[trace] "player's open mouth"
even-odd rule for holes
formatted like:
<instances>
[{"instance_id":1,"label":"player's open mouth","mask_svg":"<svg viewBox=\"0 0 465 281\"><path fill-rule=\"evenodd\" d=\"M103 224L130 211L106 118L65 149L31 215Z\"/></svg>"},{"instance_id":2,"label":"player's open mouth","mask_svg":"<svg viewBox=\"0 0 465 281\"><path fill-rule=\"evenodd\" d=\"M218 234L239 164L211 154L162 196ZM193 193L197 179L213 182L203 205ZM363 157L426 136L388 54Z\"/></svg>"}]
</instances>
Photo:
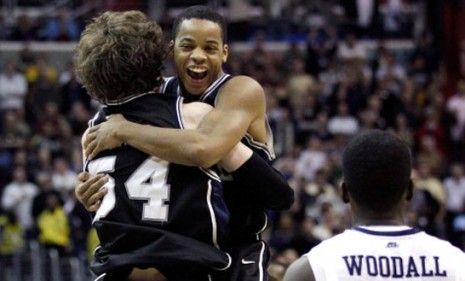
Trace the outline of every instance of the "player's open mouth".
<instances>
[{"instance_id":1,"label":"player's open mouth","mask_svg":"<svg viewBox=\"0 0 465 281\"><path fill-rule=\"evenodd\" d=\"M195 70L187 69L187 72L188 76L192 78L195 82L199 82L207 76L207 70Z\"/></svg>"}]
</instances>

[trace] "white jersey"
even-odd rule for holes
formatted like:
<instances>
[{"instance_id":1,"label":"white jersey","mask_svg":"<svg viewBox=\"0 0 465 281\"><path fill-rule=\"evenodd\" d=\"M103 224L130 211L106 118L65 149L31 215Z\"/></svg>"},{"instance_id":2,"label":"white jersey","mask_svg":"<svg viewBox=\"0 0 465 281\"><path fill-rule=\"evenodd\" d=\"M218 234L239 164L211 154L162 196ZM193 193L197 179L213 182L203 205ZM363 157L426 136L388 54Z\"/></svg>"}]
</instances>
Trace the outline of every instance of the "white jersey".
<instances>
[{"instance_id":1,"label":"white jersey","mask_svg":"<svg viewBox=\"0 0 465 281\"><path fill-rule=\"evenodd\" d=\"M420 280L437 281L444 280L465 281L465 253L448 242L429 235L422 231L404 226L366 226L362 227L355 227L329 239L322 242L311 250L306 256L312 268L316 281L344 281L399 280Z\"/></svg>"}]
</instances>

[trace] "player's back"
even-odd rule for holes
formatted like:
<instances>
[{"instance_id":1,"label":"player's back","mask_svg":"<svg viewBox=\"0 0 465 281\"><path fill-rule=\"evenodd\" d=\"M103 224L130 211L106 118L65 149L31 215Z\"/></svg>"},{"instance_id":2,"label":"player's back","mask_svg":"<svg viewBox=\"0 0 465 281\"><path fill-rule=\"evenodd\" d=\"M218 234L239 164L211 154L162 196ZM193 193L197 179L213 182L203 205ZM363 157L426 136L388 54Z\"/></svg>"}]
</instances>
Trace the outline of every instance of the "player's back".
<instances>
[{"instance_id":1,"label":"player's back","mask_svg":"<svg viewBox=\"0 0 465 281\"><path fill-rule=\"evenodd\" d=\"M421 231L403 226L377 226L375 227L355 227L321 243L310 251L306 256L312 268L316 281L378 280L465 280L465 254L449 243L429 235Z\"/></svg>"},{"instance_id":2,"label":"player's back","mask_svg":"<svg viewBox=\"0 0 465 281\"><path fill-rule=\"evenodd\" d=\"M192 265L200 264L211 258L206 264L221 267L228 263L228 257L214 252L203 260L203 254L218 246L226 233L229 214L222 199L222 189L218 177L211 171L194 167L171 164L166 161L152 157L130 146L125 145L116 149L102 152L87 164L87 169L91 174L106 173L111 177L107 184L108 192L94 218L94 225L101 241L102 248L96 254L98 262L95 268L97 273L108 271L107 254L124 254L132 252L139 252L129 258L117 258L113 263L142 265L137 260L143 260L149 267L154 265L163 271L164 266L174 268L168 262L170 256L175 261L183 260ZM181 108L182 108L182 98L153 94L148 94L120 104L106 106L92 121L93 125L104 121L108 114L122 113L128 120L139 123L171 128L183 128ZM153 264L151 258L154 252L159 256ZM212 248L206 247L196 241L207 243ZM199 261L193 261L195 255L199 256ZM204 251L200 255L194 251ZM164 258L163 264L158 262Z\"/></svg>"}]
</instances>

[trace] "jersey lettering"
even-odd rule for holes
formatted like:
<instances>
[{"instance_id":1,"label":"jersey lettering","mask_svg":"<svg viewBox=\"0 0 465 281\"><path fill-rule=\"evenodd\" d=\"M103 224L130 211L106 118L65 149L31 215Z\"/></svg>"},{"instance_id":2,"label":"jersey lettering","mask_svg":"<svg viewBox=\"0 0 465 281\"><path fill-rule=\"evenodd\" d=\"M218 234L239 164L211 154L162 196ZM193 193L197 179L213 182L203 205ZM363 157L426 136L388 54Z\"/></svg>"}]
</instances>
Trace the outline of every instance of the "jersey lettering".
<instances>
[{"instance_id":1,"label":"jersey lettering","mask_svg":"<svg viewBox=\"0 0 465 281\"><path fill-rule=\"evenodd\" d=\"M410 256L404 259L399 256L378 256L378 257L370 255L351 255L342 257L345 263L348 272L350 276L361 276L365 274L374 277L380 276L383 277L402 278L433 277L447 277L447 271L441 269L440 262L440 257L436 256L431 257L423 256L416 257Z\"/></svg>"},{"instance_id":2,"label":"jersey lettering","mask_svg":"<svg viewBox=\"0 0 465 281\"><path fill-rule=\"evenodd\" d=\"M168 217L169 185L167 184L168 162L163 160L156 161L150 157L140 165L132 174L124 184L129 199L136 200L148 200L143 205L142 220L147 220L163 222L167 221ZM102 203L95 216L93 222L105 217L115 206L116 201L115 194L115 180L110 176L108 181L104 186L109 190L103 199ZM90 161L88 165L88 171L94 175L100 173L110 173L114 171L116 160L116 156L107 156Z\"/></svg>"},{"instance_id":3,"label":"jersey lettering","mask_svg":"<svg viewBox=\"0 0 465 281\"><path fill-rule=\"evenodd\" d=\"M149 158L138 167L125 183L127 193L129 198L135 200L148 200L148 202L143 205L142 219L163 222L168 221L168 206L166 203L169 198L169 186L166 182L168 169L168 162L163 160L156 161L151 158Z\"/></svg>"}]
</instances>

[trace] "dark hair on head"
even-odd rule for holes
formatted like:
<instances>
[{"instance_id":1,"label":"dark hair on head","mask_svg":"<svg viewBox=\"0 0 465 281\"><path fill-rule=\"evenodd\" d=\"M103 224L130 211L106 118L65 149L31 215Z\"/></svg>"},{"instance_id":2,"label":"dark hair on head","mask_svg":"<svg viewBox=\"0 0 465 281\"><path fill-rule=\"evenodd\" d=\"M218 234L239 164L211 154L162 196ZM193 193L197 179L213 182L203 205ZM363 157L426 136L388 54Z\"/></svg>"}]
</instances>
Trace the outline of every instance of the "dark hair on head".
<instances>
[{"instance_id":1,"label":"dark hair on head","mask_svg":"<svg viewBox=\"0 0 465 281\"><path fill-rule=\"evenodd\" d=\"M411 166L411 156L409 148L401 140L391 133L380 131L382 130L370 130L354 137L349 143L343 155L343 171L344 181L351 197L362 209L374 211L380 213L389 211L398 205L403 195L407 190L410 184Z\"/></svg>"},{"instance_id":2,"label":"dark hair on head","mask_svg":"<svg viewBox=\"0 0 465 281\"><path fill-rule=\"evenodd\" d=\"M177 34L180 26L184 20L195 19L201 19L210 21L215 23L219 25L221 29L223 43L227 43L227 25L224 17L210 7L201 5L196 5L190 7L186 9L176 17L173 23L172 30L172 39L175 40Z\"/></svg>"},{"instance_id":3,"label":"dark hair on head","mask_svg":"<svg viewBox=\"0 0 465 281\"><path fill-rule=\"evenodd\" d=\"M121 101L135 95L151 91L162 83L162 77L163 61L168 53L161 28L140 11L127 11L125 12L106 12L95 18L85 27L75 51L75 65L77 74L90 95L103 103L116 102Z\"/></svg>"}]
</instances>

